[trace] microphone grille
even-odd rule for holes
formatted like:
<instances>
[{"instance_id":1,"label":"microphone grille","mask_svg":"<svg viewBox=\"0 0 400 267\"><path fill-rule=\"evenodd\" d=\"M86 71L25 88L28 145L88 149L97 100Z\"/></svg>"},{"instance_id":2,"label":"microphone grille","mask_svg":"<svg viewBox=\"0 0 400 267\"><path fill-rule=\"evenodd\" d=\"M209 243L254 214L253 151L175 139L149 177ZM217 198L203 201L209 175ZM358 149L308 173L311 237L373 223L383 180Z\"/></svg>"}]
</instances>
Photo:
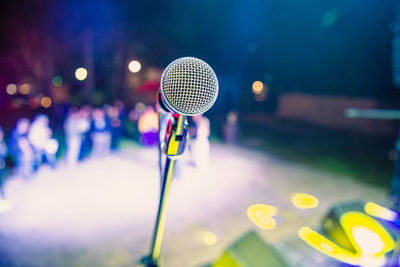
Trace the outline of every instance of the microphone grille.
<instances>
[{"instance_id":1,"label":"microphone grille","mask_svg":"<svg viewBox=\"0 0 400 267\"><path fill-rule=\"evenodd\" d=\"M215 103L218 93L218 80L212 68L205 62L199 59L191 57L184 57L176 60L169 64L162 75L161 82L161 88L162 98L165 104L174 112L184 115L192 116L204 113Z\"/></svg>"}]
</instances>

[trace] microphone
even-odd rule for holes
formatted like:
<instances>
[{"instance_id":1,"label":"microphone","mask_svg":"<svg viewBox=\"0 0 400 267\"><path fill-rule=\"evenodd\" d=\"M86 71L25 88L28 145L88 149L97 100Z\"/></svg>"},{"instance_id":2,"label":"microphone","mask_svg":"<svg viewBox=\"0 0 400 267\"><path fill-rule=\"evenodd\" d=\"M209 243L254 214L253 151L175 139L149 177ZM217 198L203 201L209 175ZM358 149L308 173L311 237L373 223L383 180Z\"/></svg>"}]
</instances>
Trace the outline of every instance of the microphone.
<instances>
[{"instance_id":1,"label":"microphone","mask_svg":"<svg viewBox=\"0 0 400 267\"><path fill-rule=\"evenodd\" d=\"M157 96L159 106L165 111L187 116L193 116L201 114L205 112L211 108L217 99L219 89L217 77L212 68L205 62L199 59L192 57L184 57L176 60L169 64L164 71L161 78L161 88Z\"/></svg>"},{"instance_id":2,"label":"microphone","mask_svg":"<svg viewBox=\"0 0 400 267\"><path fill-rule=\"evenodd\" d=\"M150 255L142 259L142 263L146 264L147 267L157 267L159 260L164 229L166 208L166 202L170 186L173 178L177 157L183 154L185 149L188 137L187 132L187 120L186 116L193 116L201 114L210 109L215 102L218 94L218 81L214 72L210 66L202 60L191 57L184 57L176 60L169 64L164 71L161 78L161 88L157 96L158 108L172 114L168 122L165 133L164 141L162 145L166 155L164 170L161 165L161 146L159 146L160 173L162 173L160 199L158 212ZM164 116L160 111L160 117Z\"/></svg>"},{"instance_id":3,"label":"microphone","mask_svg":"<svg viewBox=\"0 0 400 267\"><path fill-rule=\"evenodd\" d=\"M165 105L162 99L161 93L160 89L157 93L156 98L156 108L159 114L162 115L169 114L171 112Z\"/></svg>"}]
</instances>

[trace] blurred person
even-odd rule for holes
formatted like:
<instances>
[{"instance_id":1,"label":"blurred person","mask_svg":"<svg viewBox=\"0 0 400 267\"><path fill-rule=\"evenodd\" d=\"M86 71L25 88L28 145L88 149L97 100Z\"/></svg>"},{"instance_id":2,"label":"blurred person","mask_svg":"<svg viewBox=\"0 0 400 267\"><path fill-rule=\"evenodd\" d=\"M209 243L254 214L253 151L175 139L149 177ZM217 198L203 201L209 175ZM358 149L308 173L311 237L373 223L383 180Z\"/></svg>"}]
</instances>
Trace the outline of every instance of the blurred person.
<instances>
[{"instance_id":1,"label":"blurred person","mask_svg":"<svg viewBox=\"0 0 400 267\"><path fill-rule=\"evenodd\" d=\"M114 102L114 106L117 108L118 112L118 117L121 122L120 134L119 138L122 139L124 136L126 131L127 117L127 113L124 102L120 101L122 100L118 100Z\"/></svg>"},{"instance_id":2,"label":"blurred person","mask_svg":"<svg viewBox=\"0 0 400 267\"><path fill-rule=\"evenodd\" d=\"M153 146L158 144L158 115L157 113L152 106L147 106L144 112L139 116L138 123L138 129L141 135L140 137L140 141L142 145L147 146Z\"/></svg>"},{"instance_id":3,"label":"blurred person","mask_svg":"<svg viewBox=\"0 0 400 267\"><path fill-rule=\"evenodd\" d=\"M238 118L238 114L236 111L232 111L227 114L226 121L223 126L223 138L225 142L229 144L233 144L237 143L239 135Z\"/></svg>"},{"instance_id":4,"label":"blurred person","mask_svg":"<svg viewBox=\"0 0 400 267\"><path fill-rule=\"evenodd\" d=\"M79 128L81 129L82 133L82 140L80 148L78 160L81 161L88 157L92 146L91 131L91 123L92 125L91 117L92 107L90 106L83 106L79 111L79 124L80 124Z\"/></svg>"},{"instance_id":5,"label":"blurred person","mask_svg":"<svg viewBox=\"0 0 400 267\"><path fill-rule=\"evenodd\" d=\"M138 126L139 117L143 114L146 108L145 104L144 104L140 102L136 103L134 108L129 111L128 115L127 126L127 130L129 134L135 141L140 142L140 134Z\"/></svg>"},{"instance_id":6,"label":"blurred person","mask_svg":"<svg viewBox=\"0 0 400 267\"><path fill-rule=\"evenodd\" d=\"M205 168L209 165L210 155L210 144L209 140L210 130L210 123L209 119L200 114L192 117L193 121L195 125L195 134L193 139L191 143L190 149L193 162L195 166L201 169Z\"/></svg>"},{"instance_id":7,"label":"blurred person","mask_svg":"<svg viewBox=\"0 0 400 267\"><path fill-rule=\"evenodd\" d=\"M72 108L69 113L64 123L64 130L66 138L66 162L71 165L78 162L79 155L81 148L84 132L83 126L80 120L79 112L76 108ZM86 127L89 128L89 126Z\"/></svg>"},{"instance_id":8,"label":"blurred person","mask_svg":"<svg viewBox=\"0 0 400 267\"><path fill-rule=\"evenodd\" d=\"M118 111L119 115L119 117L123 123L124 119L125 121L126 116L126 112L125 105L122 101L118 100L114 102L114 107L116 107Z\"/></svg>"},{"instance_id":9,"label":"blurred person","mask_svg":"<svg viewBox=\"0 0 400 267\"><path fill-rule=\"evenodd\" d=\"M3 176L6 165L7 148L7 147L4 140L4 132L2 127L0 125L0 198L4 197L3 184Z\"/></svg>"},{"instance_id":10,"label":"blurred person","mask_svg":"<svg viewBox=\"0 0 400 267\"><path fill-rule=\"evenodd\" d=\"M54 168L56 160L56 153L58 149L58 142L52 138L52 131L49 126L49 118L45 115L41 114L36 116L31 125L28 134L28 139L33 148L34 153L35 167L36 169L40 167L43 162L47 163Z\"/></svg>"},{"instance_id":11,"label":"blurred person","mask_svg":"<svg viewBox=\"0 0 400 267\"><path fill-rule=\"evenodd\" d=\"M110 149L111 140L111 136L109 128L109 124L106 117L105 112L99 108L95 108L92 113L92 128L91 126L92 131L91 135L93 144L92 152L94 156L103 156L109 153Z\"/></svg>"},{"instance_id":12,"label":"blurred person","mask_svg":"<svg viewBox=\"0 0 400 267\"><path fill-rule=\"evenodd\" d=\"M111 137L111 150L117 150L118 148L119 142L123 134L123 131L122 122L118 108L115 106L109 106L107 110L107 115L109 119L110 123Z\"/></svg>"},{"instance_id":13,"label":"blurred person","mask_svg":"<svg viewBox=\"0 0 400 267\"><path fill-rule=\"evenodd\" d=\"M30 126L30 121L26 118L22 118L17 121L16 126L12 130L10 135L9 144L9 149L10 153L14 158L17 169L17 173L23 178L28 179L33 172L34 158L34 152L32 148L27 136Z\"/></svg>"},{"instance_id":14,"label":"blurred person","mask_svg":"<svg viewBox=\"0 0 400 267\"><path fill-rule=\"evenodd\" d=\"M130 138L136 141L139 141L139 137L137 126L137 119L136 112L133 108L132 110L130 110L127 116L126 122L125 125L126 135Z\"/></svg>"},{"instance_id":15,"label":"blurred person","mask_svg":"<svg viewBox=\"0 0 400 267\"><path fill-rule=\"evenodd\" d=\"M56 159L57 161L56 155L59 147L59 143L55 138L51 138L46 142L45 147L45 155L46 163L48 163L51 167L55 168L56 164Z\"/></svg>"}]
</instances>

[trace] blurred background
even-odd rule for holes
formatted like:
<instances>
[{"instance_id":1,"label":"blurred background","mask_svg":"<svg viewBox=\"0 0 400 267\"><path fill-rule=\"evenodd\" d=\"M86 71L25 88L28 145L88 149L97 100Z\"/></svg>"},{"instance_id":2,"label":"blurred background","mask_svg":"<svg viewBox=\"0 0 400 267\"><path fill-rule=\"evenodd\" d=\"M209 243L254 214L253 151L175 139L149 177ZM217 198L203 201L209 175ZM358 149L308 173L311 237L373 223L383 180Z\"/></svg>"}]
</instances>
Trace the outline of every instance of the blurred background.
<instances>
[{"instance_id":1,"label":"blurred background","mask_svg":"<svg viewBox=\"0 0 400 267\"><path fill-rule=\"evenodd\" d=\"M314 244L298 231L306 225L330 237L330 230L322 222L327 218L339 218L345 208L359 209L369 202L378 203L385 212L397 214L400 197L400 135L400 4L397 0L277 1L113 1L20 0L2 2L0 10L0 172L3 204L0 203L0 266L136 266L138 260L148 252L156 213L159 190L158 155L158 116L154 107L163 69L175 59L189 55L204 60L214 69L219 81L219 96L214 106L203 116L189 119L191 141L173 183L162 258L164 266L342 266L346 264L360 265L362 245L348 245L351 260L336 257L332 248ZM261 246L260 252L248 257L260 265L240 265L230 255L229 249L244 243L243 247ZM376 266L393 263L397 229L383 224L391 238L383 249L369 255L385 255L385 263L377 262ZM348 233L333 243L346 248ZM260 255L265 255L276 264L264 265ZM365 248L378 241L367 238Z\"/></svg>"}]
</instances>

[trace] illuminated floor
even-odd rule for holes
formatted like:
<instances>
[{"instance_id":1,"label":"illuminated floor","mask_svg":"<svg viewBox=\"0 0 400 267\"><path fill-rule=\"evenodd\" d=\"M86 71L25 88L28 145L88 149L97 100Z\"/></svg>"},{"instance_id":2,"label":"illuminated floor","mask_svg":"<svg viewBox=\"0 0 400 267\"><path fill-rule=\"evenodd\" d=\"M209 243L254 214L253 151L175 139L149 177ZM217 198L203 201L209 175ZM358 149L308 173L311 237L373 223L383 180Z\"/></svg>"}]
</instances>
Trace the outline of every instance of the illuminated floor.
<instances>
[{"instance_id":1,"label":"illuminated floor","mask_svg":"<svg viewBox=\"0 0 400 267\"><path fill-rule=\"evenodd\" d=\"M297 230L304 225L318 228L321 217L326 213L331 205L339 201L359 199L383 203L385 199L385 191L354 181L283 161L260 152L221 145L213 145L210 171L202 173L182 162L178 178L172 183L163 250L163 266L170 267L200 266L217 259L227 246L250 229L256 229L263 238L285 254L286 261L292 266L319 266L328 259L315 252L296 237ZM93 158L74 167L60 166L55 170L44 167L28 183L16 178L10 179L5 188L8 197L16 205L12 211L0 214L0 257L18 266L136 266L135 262L149 250L158 198L159 183L157 163L157 151L153 149L133 149L102 158ZM270 230L261 230L247 218L246 211L248 206L255 203L265 203L277 207L277 227ZM291 194L297 192L307 192L319 198L319 206L310 210L301 210L294 207L290 201Z\"/></svg>"}]
</instances>

